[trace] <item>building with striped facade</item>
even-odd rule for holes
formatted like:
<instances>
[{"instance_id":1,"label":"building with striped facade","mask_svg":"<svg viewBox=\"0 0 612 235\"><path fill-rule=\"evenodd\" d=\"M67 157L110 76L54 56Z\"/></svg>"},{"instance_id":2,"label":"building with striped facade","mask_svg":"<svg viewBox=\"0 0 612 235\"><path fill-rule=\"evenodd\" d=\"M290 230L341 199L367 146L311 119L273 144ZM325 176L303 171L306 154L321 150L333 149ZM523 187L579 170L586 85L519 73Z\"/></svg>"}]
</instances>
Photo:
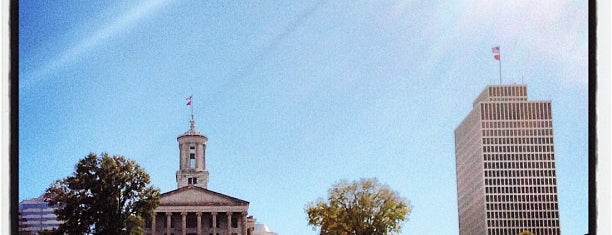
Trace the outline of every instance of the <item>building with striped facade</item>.
<instances>
[{"instance_id":1,"label":"building with striped facade","mask_svg":"<svg viewBox=\"0 0 612 235\"><path fill-rule=\"evenodd\" d=\"M551 101L528 101L526 85L496 85L486 87L474 102L471 111L455 130L455 145L459 225L460 235L476 234L498 235L517 234L526 229L538 235L560 235L560 229L555 160Z\"/></svg>"},{"instance_id":2,"label":"building with striped facade","mask_svg":"<svg viewBox=\"0 0 612 235\"><path fill-rule=\"evenodd\" d=\"M58 207L51 207L47 205L47 202L42 195L41 197L22 201L18 205L18 221L19 229L18 227L19 234L38 234L43 231L50 231L54 230L58 228L61 222L57 220L57 218L53 211Z\"/></svg>"}]
</instances>

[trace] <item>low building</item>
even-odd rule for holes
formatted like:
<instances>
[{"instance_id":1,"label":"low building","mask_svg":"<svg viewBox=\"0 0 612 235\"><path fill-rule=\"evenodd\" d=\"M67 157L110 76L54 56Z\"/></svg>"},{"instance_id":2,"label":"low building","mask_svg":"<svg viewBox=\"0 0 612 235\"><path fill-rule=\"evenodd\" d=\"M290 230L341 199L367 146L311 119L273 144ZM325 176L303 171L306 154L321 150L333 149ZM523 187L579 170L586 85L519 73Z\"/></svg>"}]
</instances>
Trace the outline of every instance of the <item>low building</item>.
<instances>
[{"instance_id":1,"label":"low building","mask_svg":"<svg viewBox=\"0 0 612 235\"><path fill-rule=\"evenodd\" d=\"M254 235L279 235L276 233L271 231L267 225L263 224L255 224Z\"/></svg>"},{"instance_id":2,"label":"low building","mask_svg":"<svg viewBox=\"0 0 612 235\"><path fill-rule=\"evenodd\" d=\"M19 234L38 234L44 231L49 231L56 230L59 226L61 222L57 220L57 218L53 211L58 207L50 207L47 202L43 196L41 197L25 200L18 204L18 221L19 229L18 227Z\"/></svg>"}]
</instances>

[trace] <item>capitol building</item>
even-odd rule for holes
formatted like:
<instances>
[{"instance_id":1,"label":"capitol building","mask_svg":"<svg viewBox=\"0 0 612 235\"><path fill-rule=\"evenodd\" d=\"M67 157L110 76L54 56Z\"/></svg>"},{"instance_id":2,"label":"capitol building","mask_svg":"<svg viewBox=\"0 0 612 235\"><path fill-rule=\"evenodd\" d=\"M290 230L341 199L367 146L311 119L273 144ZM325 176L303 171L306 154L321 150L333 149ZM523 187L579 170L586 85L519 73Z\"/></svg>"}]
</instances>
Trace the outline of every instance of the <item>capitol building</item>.
<instances>
[{"instance_id":1,"label":"capitol building","mask_svg":"<svg viewBox=\"0 0 612 235\"><path fill-rule=\"evenodd\" d=\"M216 235L255 235L255 219L248 214L249 202L241 199L207 189L209 173L206 169L206 156L207 136L196 130L194 120L192 115L189 130L177 137L179 148L179 168L176 173L177 189L161 194L160 199L160 205L155 209L152 217L147 219L145 225L145 234L152 235L174 234L193 235L211 234ZM260 234L271 234L269 233L256 233Z\"/></svg>"}]
</instances>

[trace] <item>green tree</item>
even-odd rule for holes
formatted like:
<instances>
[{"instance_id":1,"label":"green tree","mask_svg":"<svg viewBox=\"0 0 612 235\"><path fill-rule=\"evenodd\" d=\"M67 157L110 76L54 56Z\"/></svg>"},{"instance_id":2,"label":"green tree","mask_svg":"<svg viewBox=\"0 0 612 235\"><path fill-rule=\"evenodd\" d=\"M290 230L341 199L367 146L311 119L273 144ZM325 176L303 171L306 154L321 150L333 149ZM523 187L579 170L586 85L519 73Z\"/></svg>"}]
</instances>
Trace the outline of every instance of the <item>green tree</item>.
<instances>
[{"instance_id":1,"label":"green tree","mask_svg":"<svg viewBox=\"0 0 612 235\"><path fill-rule=\"evenodd\" d=\"M379 183L377 179L362 179L354 182L341 181L335 184L329 189L327 200L319 199L315 202L308 203L305 210L308 217L308 224L315 227L320 227L321 234L340 235L377 235L399 233L401 230L401 222L406 220L412 208L409 202L399 197L397 193L387 186Z\"/></svg>"},{"instance_id":2,"label":"green tree","mask_svg":"<svg viewBox=\"0 0 612 235\"><path fill-rule=\"evenodd\" d=\"M523 231L518 234L520 235L535 235L534 233L528 230L523 230Z\"/></svg>"},{"instance_id":3,"label":"green tree","mask_svg":"<svg viewBox=\"0 0 612 235\"><path fill-rule=\"evenodd\" d=\"M119 155L110 156L105 153L99 158L94 152L79 161L72 176L56 181L46 190L50 206L59 205L55 213L62 222L57 231L61 234L142 234L143 218L150 216L152 212L159 204L159 189L150 185L150 176L135 162Z\"/></svg>"}]
</instances>

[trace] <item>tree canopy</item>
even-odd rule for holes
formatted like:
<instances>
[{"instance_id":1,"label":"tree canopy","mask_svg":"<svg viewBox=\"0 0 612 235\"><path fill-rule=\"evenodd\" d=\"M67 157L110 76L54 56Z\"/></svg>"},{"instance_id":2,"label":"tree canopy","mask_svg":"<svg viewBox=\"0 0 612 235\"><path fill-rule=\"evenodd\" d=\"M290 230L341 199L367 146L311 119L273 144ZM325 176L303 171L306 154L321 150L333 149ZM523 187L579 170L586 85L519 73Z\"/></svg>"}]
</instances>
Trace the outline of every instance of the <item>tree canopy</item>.
<instances>
[{"instance_id":1,"label":"tree canopy","mask_svg":"<svg viewBox=\"0 0 612 235\"><path fill-rule=\"evenodd\" d=\"M110 156L104 152L100 158L95 153L91 153L79 161L75 168L73 175L54 182L46 191L46 195L49 201L49 205L60 205L55 213L62 222L57 231L62 234L142 234L144 221L142 217L149 216L159 203L159 189L150 185L150 176L136 162L119 155Z\"/></svg>"},{"instance_id":2,"label":"tree canopy","mask_svg":"<svg viewBox=\"0 0 612 235\"><path fill-rule=\"evenodd\" d=\"M319 199L315 202L308 203L306 207L306 211L308 218L308 224L316 227L320 227L321 234L340 235L373 235L395 233L401 232L401 222L406 220L412 208L408 201L399 197L397 193L387 186L379 183L377 179L362 179L354 182L341 181L335 184L329 189L327 200Z\"/></svg>"}]
</instances>

